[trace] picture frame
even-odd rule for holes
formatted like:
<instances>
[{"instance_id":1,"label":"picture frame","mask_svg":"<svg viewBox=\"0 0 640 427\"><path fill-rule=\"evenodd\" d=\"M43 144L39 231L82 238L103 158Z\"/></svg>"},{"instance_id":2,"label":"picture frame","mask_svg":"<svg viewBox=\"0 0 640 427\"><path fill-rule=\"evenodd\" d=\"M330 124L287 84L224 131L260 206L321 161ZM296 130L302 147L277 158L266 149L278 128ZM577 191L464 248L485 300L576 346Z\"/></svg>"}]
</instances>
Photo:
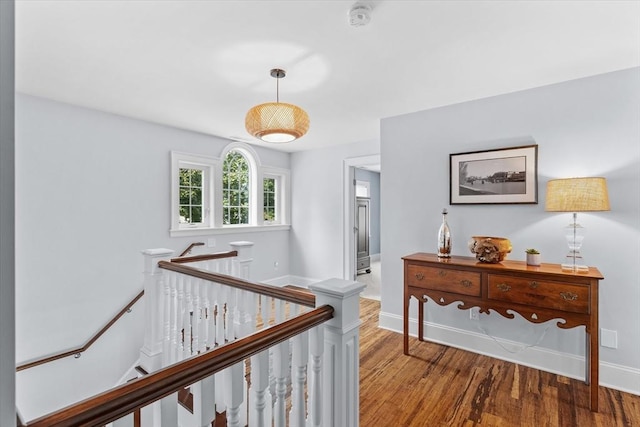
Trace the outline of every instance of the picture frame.
<instances>
[{"instance_id":1,"label":"picture frame","mask_svg":"<svg viewBox=\"0 0 640 427\"><path fill-rule=\"evenodd\" d=\"M530 145L502 148L480 151L450 154L450 204L538 204L537 156L538 144Z\"/></svg>"}]
</instances>

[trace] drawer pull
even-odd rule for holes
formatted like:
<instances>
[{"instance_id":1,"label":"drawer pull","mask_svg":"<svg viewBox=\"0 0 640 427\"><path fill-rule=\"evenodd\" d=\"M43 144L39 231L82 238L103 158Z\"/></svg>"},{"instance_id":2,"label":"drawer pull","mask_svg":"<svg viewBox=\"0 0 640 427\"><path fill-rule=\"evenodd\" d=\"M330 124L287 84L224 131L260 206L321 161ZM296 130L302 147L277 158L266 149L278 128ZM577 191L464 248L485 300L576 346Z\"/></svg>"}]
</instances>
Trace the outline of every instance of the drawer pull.
<instances>
[{"instance_id":1,"label":"drawer pull","mask_svg":"<svg viewBox=\"0 0 640 427\"><path fill-rule=\"evenodd\" d=\"M415 274L416 279L421 281L422 280L423 280L425 276L424 275L424 274L419 272Z\"/></svg>"},{"instance_id":2,"label":"drawer pull","mask_svg":"<svg viewBox=\"0 0 640 427\"><path fill-rule=\"evenodd\" d=\"M499 283L498 285L497 283L497 287L500 291L504 292L509 292L507 291L511 290L511 286L505 283Z\"/></svg>"},{"instance_id":3,"label":"drawer pull","mask_svg":"<svg viewBox=\"0 0 640 427\"><path fill-rule=\"evenodd\" d=\"M578 295L574 293L568 292L560 292L560 296L561 296L563 300L568 301L575 301L578 299Z\"/></svg>"},{"instance_id":4,"label":"drawer pull","mask_svg":"<svg viewBox=\"0 0 640 427\"><path fill-rule=\"evenodd\" d=\"M535 289L539 287L539 284L535 281L533 281L529 283L529 287L532 289Z\"/></svg>"},{"instance_id":5,"label":"drawer pull","mask_svg":"<svg viewBox=\"0 0 640 427\"><path fill-rule=\"evenodd\" d=\"M471 286L472 284L473 283L469 280L465 279L463 280L461 280L460 283L463 287L467 288Z\"/></svg>"},{"instance_id":6,"label":"drawer pull","mask_svg":"<svg viewBox=\"0 0 640 427\"><path fill-rule=\"evenodd\" d=\"M443 277L446 276L447 272L444 270L439 270L438 275L439 277Z\"/></svg>"}]
</instances>

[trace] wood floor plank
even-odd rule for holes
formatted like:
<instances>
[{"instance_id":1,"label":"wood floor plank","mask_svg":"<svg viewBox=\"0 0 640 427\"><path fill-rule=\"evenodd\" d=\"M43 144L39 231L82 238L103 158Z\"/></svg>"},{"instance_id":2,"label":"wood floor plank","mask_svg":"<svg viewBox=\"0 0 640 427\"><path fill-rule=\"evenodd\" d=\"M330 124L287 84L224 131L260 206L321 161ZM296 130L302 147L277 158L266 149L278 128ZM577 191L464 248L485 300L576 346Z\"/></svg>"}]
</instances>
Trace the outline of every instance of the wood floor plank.
<instances>
[{"instance_id":1,"label":"wood floor plank","mask_svg":"<svg viewBox=\"0 0 640 427\"><path fill-rule=\"evenodd\" d=\"M589 410L589 388L584 382L438 344L410 339L410 356L404 356L402 335L378 327L379 301L361 299L360 370L360 425L364 427L434 427L447 426L564 427L619 427L640 426L640 396L599 387L600 413L594 413Z\"/></svg>"}]
</instances>

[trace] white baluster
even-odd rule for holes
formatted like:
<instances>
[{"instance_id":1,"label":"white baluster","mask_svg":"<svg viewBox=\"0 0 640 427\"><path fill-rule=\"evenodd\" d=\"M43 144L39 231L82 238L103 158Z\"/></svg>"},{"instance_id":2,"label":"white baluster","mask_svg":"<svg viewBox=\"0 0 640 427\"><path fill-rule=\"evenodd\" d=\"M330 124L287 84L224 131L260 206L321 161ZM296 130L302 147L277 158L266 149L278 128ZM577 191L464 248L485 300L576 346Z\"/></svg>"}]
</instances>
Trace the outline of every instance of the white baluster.
<instances>
[{"instance_id":1,"label":"white baluster","mask_svg":"<svg viewBox=\"0 0 640 427\"><path fill-rule=\"evenodd\" d=\"M205 340L201 330L202 326L202 314L203 312L200 291L202 284L202 280L196 279L193 284L193 304L192 327L192 354L195 355L199 353L202 349L201 340Z\"/></svg>"},{"instance_id":2,"label":"white baluster","mask_svg":"<svg viewBox=\"0 0 640 427\"><path fill-rule=\"evenodd\" d=\"M231 366L223 371L223 376L225 384L225 395L227 418L227 427L241 427L240 408L243 401L244 401L243 396L245 391L244 386L244 363L241 362Z\"/></svg>"},{"instance_id":3,"label":"white baluster","mask_svg":"<svg viewBox=\"0 0 640 427\"><path fill-rule=\"evenodd\" d=\"M313 328L309 331L309 342L311 361L309 372L308 389L308 410L307 427L321 427L322 423L322 384L321 380L322 358L324 347L324 325L320 325Z\"/></svg>"},{"instance_id":4,"label":"white baluster","mask_svg":"<svg viewBox=\"0 0 640 427\"><path fill-rule=\"evenodd\" d=\"M185 304L185 285L186 277L179 275L177 283L177 302L176 307L177 315L176 319L177 319L176 325L177 333L176 337L177 341L176 352L174 361L178 361L183 359L185 344L184 340L185 326L185 321L184 323L186 309Z\"/></svg>"},{"instance_id":5,"label":"white baluster","mask_svg":"<svg viewBox=\"0 0 640 427\"><path fill-rule=\"evenodd\" d=\"M161 411L161 421L158 425L165 426L178 426L178 393L176 392L161 399L160 403Z\"/></svg>"},{"instance_id":6,"label":"white baluster","mask_svg":"<svg viewBox=\"0 0 640 427\"><path fill-rule=\"evenodd\" d=\"M251 386L249 402L250 407L249 424L250 427L264 427L271 426L271 396L269 392L269 354L268 350L251 357Z\"/></svg>"},{"instance_id":7,"label":"white baluster","mask_svg":"<svg viewBox=\"0 0 640 427\"><path fill-rule=\"evenodd\" d=\"M174 363L179 359L177 357L181 341L179 325L181 317L180 308L180 300L179 293L181 278L178 274L174 273L172 278L171 301L171 353L169 359L170 364Z\"/></svg>"},{"instance_id":8,"label":"white baluster","mask_svg":"<svg viewBox=\"0 0 640 427\"><path fill-rule=\"evenodd\" d=\"M228 319L227 326L226 337L228 341L233 341L237 338L238 334L238 326L237 322L238 318L237 307L237 298L238 290L234 288L230 287L226 287L228 291L227 309L227 313Z\"/></svg>"},{"instance_id":9,"label":"white baluster","mask_svg":"<svg viewBox=\"0 0 640 427\"><path fill-rule=\"evenodd\" d=\"M273 347L273 370L275 378L275 394L274 417L274 427L285 427L286 421L286 403L287 373L289 366L289 342L286 341Z\"/></svg>"},{"instance_id":10,"label":"white baluster","mask_svg":"<svg viewBox=\"0 0 640 427\"><path fill-rule=\"evenodd\" d=\"M185 280L185 304L183 326L183 350L182 359L185 359L189 357L193 354L192 349L192 335L193 313L192 287L194 279L188 276Z\"/></svg>"},{"instance_id":11,"label":"white baluster","mask_svg":"<svg viewBox=\"0 0 640 427\"><path fill-rule=\"evenodd\" d=\"M304 392L304 385L306 378L306 369L308 361L309 347L308 348L309 339L307 331L292 338L292 375L291 373L292 383L291 406L289 421L290 427L304 427L306 415Z\"/></svg>"},{"instance_id":12,"label":"white baluster","mask_svg":"<svg viewBox=\"0 0 640 427\"><path fill-rule=\"evenodd\" d=\"M163 359L162 366L168 366L171 362L171 340L172 310L173 304L172 293L173 285L175 282L175 275L173 272L167 271L165 275L166 276L164 282L165 285L164 290L164 314L163 316L164 320Z\"/></svg>"},{"instance_id":13,"label":"white baluster","mask_svg":"<svg viewBox=\"0 0 640 427\"><path fill-rule=\"evenodd\" d=\"M213 375L203 379L200 383L200 394L199 405L200 421L198 425L202 427L210 427L215 419L216 417L215 394L215 376Z\"/></svg>"}]
</instances>

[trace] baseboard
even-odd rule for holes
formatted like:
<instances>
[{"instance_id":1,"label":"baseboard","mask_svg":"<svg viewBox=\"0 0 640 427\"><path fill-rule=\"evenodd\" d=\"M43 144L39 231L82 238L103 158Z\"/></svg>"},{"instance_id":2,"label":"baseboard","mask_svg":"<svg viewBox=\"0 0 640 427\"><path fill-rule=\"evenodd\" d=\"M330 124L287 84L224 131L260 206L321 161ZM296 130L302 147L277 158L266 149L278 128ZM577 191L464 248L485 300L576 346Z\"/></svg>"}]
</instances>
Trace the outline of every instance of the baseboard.
<instances>
[{"instance_id":1,"label":"baseboard","mask_svg":"<svg viewBox=\"0 0 640 427\"><path fill-rule=\"evenodd\" d=\"M585 357L537 347L530 347L520 353L512 353L505 350L490 337L484 334L433 323L427 323L425 327L426 333L425 340L457 348L557 374L577 379L584 380L585 376ZM628 367L600 361L599 385L633 394L640 395L640 370ZM402 333L403 329L403 317L390 313L381 312L379 318L379 327L395 332ZM522 343L501 339L496 340L505 347L523 348ZM409 335L417 338L417 319L410 319L409 326ZM412 340L410 347L418 341Z\"/></svg>"},{"instance_id":2,"label":"baseboard","mask_svg":"<svg viewBox=\"0 0 640 427\"><path fill-rule=\"evenodd\" d=\"M370 255L370 261L373 262L377 262L381 260L381 254L379 253L375 254Z\"/></svg>"}]
</instances>

